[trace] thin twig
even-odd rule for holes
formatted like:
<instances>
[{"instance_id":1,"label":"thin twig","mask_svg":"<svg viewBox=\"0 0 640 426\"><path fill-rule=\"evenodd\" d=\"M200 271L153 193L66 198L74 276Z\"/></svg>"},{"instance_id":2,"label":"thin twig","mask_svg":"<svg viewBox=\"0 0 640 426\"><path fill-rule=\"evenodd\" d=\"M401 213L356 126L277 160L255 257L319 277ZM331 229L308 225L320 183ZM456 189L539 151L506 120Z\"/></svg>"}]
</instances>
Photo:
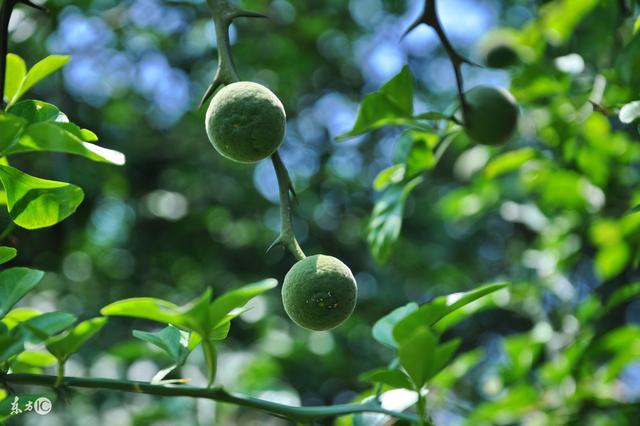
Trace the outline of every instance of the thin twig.
<instances>
[{"instance_id":1,"label":"thin twig","mask_svg":"<svg viewBox=\"0 0 640 426\"><path fill-rule=\"evenodd\" d=\"M275 416L296 421L308 421L321 418L368 412L379 413L410 422L417 422L416 416L409 414L386 409L373 401L364 403L342 404L327 406L316 406L310 407L290 406L247 396L228 392L221 388L202 388L189 386L163 385L134 381L95 378L63 377L61 381L61 387L78 388L86 388L102 390L115 390L119 391L164 396L184 396L196 398L204 398L260 410ZM54 387L56 380L56 376L31 374L6 374L0 376L0 383Z\"/></svg>"}]
</instances>

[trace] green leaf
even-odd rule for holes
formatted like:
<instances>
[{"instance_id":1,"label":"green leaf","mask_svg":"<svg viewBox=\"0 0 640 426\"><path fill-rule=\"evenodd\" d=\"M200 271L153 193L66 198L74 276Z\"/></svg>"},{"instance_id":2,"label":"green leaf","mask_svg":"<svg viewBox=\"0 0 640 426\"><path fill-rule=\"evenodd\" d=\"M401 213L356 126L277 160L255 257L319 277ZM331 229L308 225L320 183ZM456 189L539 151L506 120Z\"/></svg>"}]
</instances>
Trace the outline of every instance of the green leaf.
<instances>
[{"instance_id":1,"label":"green leaf","mask_svg":"<svg viewBox=\"0 0 640 426\"><path fill-rule=\"evenodd\" d=\"M413 389L413 385L409 377L401 370L392 370L384 368L380 368L363 374L358 378L362 381L374 383L381 383L393 388L398 388Z\"/></svg>"},{"instance_id":2,"label":"green leaf","mask_svg":"<svg viewBox=\"0 0 640 426\"><path fill-rule=\"evenodd\" d=\"M34 85L52 73L63 67L71 58L71 56L65 55L50 55L41 60L29 69L23 84L18 95L18 98Z\"/></svg>"},{"instance_id":3,"label":"green leaf","mask_svg":"<svg viewBox=\"0 0 640 426\"><path fill-rule=\"evenodd\" d=\"M0 318L4 317L18 301L37 285L44 276L44 272L37 270L21 267L13 267L0 272Z\"/></svg>"},{"instance_id":4,"label":"green leaf","mask_svg":"<svg viewBox=\"0 0 640 426\"><path fill-rule=\"evenodd\" d=\"M133 330L133 335L138 338L147 342L159 348L168 355L173 362L177 365L182 365L190 351L188 348L190 338L190 334L171 325L159 331L154 333L137 330Z\"/></svg>"},{"instance_id":5,"label":"green leaf","mask_svg":"<svg viewBox=\"0 0 640 426\"><path fill-rule=\"evenodd\" d=\"M619 377L624 368L633 363L637 363L640 358L640 327L633 324L629 324L614 329L606 333L593 345L598 352L604 352L610 354L609 358L599 374L604 375L606 381L610 382Z\"/></svg>"},{"instance_id":6,"label":"green leaf","mask_svg":"<svg viewBox=\"0 0 640 426\"><path fill-rule=\"evenodd\" d=\"M27 121L20 117L8 113L0 112L0 153L1 153L8 149L18 142L19 138L22 134L27 125Z\"/></svg>"},{"instance_id":7,"label":"green leaf","mask_svg":"<svg viewBox=\"0 0 640 426\"><path fill-rule=\"evenodd\" d=\"M209 312L210 308L212 292L211 288L207 288L201 296L180 308L182 315L183 321L187 329L196 331L206 337L213 327Z\"/></svg>"},{"instance_id":8,"label":"green leaf","mask_svg":"<svg viewBox=\"0 0 640 426\"><path fill-rule=\"evenodd\" d=\"M471 291L462 293L456 293L444 296L437 297L432 301L423 305L416 311L409 314L397 323L393 330L393 335L396 341L401 343L405 339L411 336L413 331L418 327L424 326L431 327L435 325L443 318L461 308L487 295L495 292L506 287L506 283L497 283L483 286Z\"/></svg>"},{"instance_id":9,"label":"green leaf","mask_svg":"<svg viewBox=\"0 0 640 426\"><path fill-rule=\"evenodd\" d=\"M20 333L25 337L25 340L35 343L39 343L46 340L53 335L60 332L70 326L76 321L76 317L68 313L62 312L49 312L34 317L18 325L18 326L13 330Z\"/></svg>"},{"instance_id":10,"label":"green leaf","mask_svg":"<svg viewBox=\"0 0 640 426\"><path fill-rule=\"evenodd\" d=\"M17 253L17 251L15 248L11 247L4 246L0 246L0 264L3 264L11 260L16 257Z\"/></svg>"},{"instance_id":11,"label":"green leaf","mask_svg":"<svg viewBox=\"0 0 640 426\"><path fill-rule=\"evenodd\" d=\"M623 83L629 86L629 90L636 92L640 87L640 75L638 75L637 71L640 67L640 33L636 33L632 39L617 56L616 67L617 74L619 75Z\"/></svg>"},{"instance_id":12,"label":"green leaf","mask_svg":"<svg viewBox=\"0 0 640 426\"><path fill-rule=\"evenodd\" d=\"M22 336L12 333L12 334L0 336L0 362L5 362L10 358L18 354L24 350L24 346L25 340Z\"/></svg>"},{"instance_id":13,"label":"green leaf","mask_svg":"<svg viewBox=\"0 0 640 426\"><path fill-rule=\"evenodd\" d=\"M613 244L602 247L597 252L594 263L596 271L603 280L611 279L621 273L628 264L631 255L629 247L623 240L617 244Z\"/></svg>"},{"instance_id":14,"label":"green leaf","mask_svg":"<svg viewBox=\"0 0 640 426\"><path fill-rule=\"evenodd\" d=\"M427 379L429 380L434 377L448 365L456 351L459 347L461 343L461 339L457 338L440 345L436 348L433 367L430 373L430 377Z\"/></svg>"},{"instance_id":15,"label":"green leaf","mask_svg":"<svg viewBox=\"0 0 640 426\"><path fill-rule=\"evenodd\" d=\"M619 120L623 123L627 124L634 121L640 117L640 101L634 101L624 105L619 112Z\"/></svg>"},{"instance_id":16,"label":"green leaf","mask_svg":"<svg viewBox=\"0 0 640 426\"><path fill-rule=\"evenodd\" d=\"M17 103L7 110L10 117L16 116L30 123L20 133L21 137L9 144L0 144L2 155L8 155L40 151L61 152L83 156L93 161L110 163L120 165L125 164L125 158L123 154L117 151L107 149L88 142L97 140L96 134L69 122L67 117L54 105L35 100L26 100Z\"/></svg>"},{"instance_id":17,"label":"green leaf","mask_svg":"<svg viewBox=\"0 0 640 426\"><path fill-rule=\"evenodd\" d=\"M183 322L180 307L170 302L160 299L145 297L139 298L130 298L114 302L104 307L100 311L101 315L108 316L124 316L145 319L160 322L166 324L177 324Z\"/></svg>"},{"instance_id":18,"label":"green leaf","mask_svg":"<svg viewBox=\"0 0 640 426\"><path fill-rule=\"evenodd\" d=\"M68 122L67 116L58 109L55 105L45 102L37 100L25 100L17 103L7 109L7 112L24 119L29 123L52 122Z\"/></svg>"},{"instance_id":19,"label":"green leaf","mask_svg":"<svg viewBox=\"0 0 640 426\"><path fill-rule=\"evenodd\" d=\"M609 298L605 306L605 310L609 311L620 305L628 300L640 295L640 282L636 282L624 286L616 290Z\"/></svg>"},{"instance_id":20,"label":"green leaf","mask_svg":"<svg viewBox=\"0 0 640 426\"><path fill-rule=\"evenodd\" d=\"M543 30L547 39L551 44L558 45L564 44L573 33L575 28L583 19L598 4L598 0L582 0L578 2L571 0L559 0L546 4L541 11Z\"/></svg>"},{"instance_id":21,"label":"green leaf","mask_svg":"<svg viewBox=\"0 0 640 426\"><path fill-rule=\"evenodd\" d=\"M6 334L0 337L0 362L3 362L23 351L26 342L37 344L47 340L50 336L63 330L75 322L75 317L71 314L60 312L51 312L31 317L24 321L19 323L12 328L10 334Z\"/></svg>"},{"instance_id":22,"label":"green leaf","mask_svg":"<svg viewBox=\"0 0 640 426\"><path fill-rule=\"evenodd\" d=\"M363 100L358 111L356 121L352 129L348 132L342 135L338 136L337 140L342 140L388 125L394 125L407 124L412 121L413 109L413 79L409 67L405 66L399 73L381 87L379 90L368 95Z\"/></svg>"},{"instance_id":23,"label":"green leaf","mask_svg":"<svg viewBox=\"0 0 640 426\"><path fill-rule=\"evenodd\" d=\"M10 166L0 165L0 179L6 192L8 209L13 221L18 225L27 229L36 229L51 226L63 220L73 213L84 198L84 193L80 188L72 184L42 179L28 175Z\"/></svg>"},{"instance_id":24,"label":"green leaf","mask_svg":"<svg viewBox=\"0 0 640 426\"><path fill-rule=\"evenodd\" d=\"M391 185L385 189L381 197L375 204L370 222L368 226L367 242L374 257L378 263L383 264L387 262L391 254L392 249L400 234L402 223L402 218L405 202L408 196L413 189L422 182L422 177L417 177L406 183Z\"/></svg>"},{"instance_id":25,"label":"green leaf","mask_svg":"<svg viewBox=\"0 0 640 426\"><path fill-rule=\"evenodd\" d=\"M526 333L521 335L515 335L507 337L503 341L504 352L507 360L500 368L500 374L504 381L511 383L523 380L530 374L533 367L536 363L542 351L543 345L530 333Z\"/></svg>"},{"instance_id":26,"label":"green leaf","mask_svg":"<svg viewBox=\"0 0 640 426\"><path fill-rule=\"evenodd\" d=\"M484 175L489 178L494 178L503 174L518 170L526 163L530 160L536 157L536 151L531 148L522 148L517 150L511 151L494 158L487 164L484 170Z\"/></svg>"},{"instance_id":27,"label":"green leaf","mask_svg":"<svg viewBox=\"0 0 640 426\"><path fill-rule=\"evenodd\" d=\"M438 340L436 336L425 327L419 327L410 337L401 342L398 350L398 354L401 365L405 369L415 385L414 389L418 390L422 388L430 377L434 364Z\"/></svg>"},{"instance_id":28,"label":"green leaf","mask_svg":"<svg viewBox=\"0 0 640 426\"><path fill-rule=\"evenodd\" d=\"M227 337L230 330L230 325L231 325L230 321L226 321L228 322L223 322L214 328L209 334L209 339L212 340L223 340Z\"/></svg>"},{"instance_id":29,"label":"green leaf","mask_svg":"<svg viewBox=\"0 0 640 426\"><path fill-rule=\"evenodd\" d=\"M47 341L47 350L59 360L64 361L72 354L78 351L82 345L103 328L107 321L105 317L99 317L87 320L78 324L71 330L63 334L55 336Z\"/></svg>"},{"instance_id":30,"label":"green leaf","mask_svg":"<svg viewBox=\"0 0 640 426\"><path fill-rule=\"evenodd\" d=\"M81 135L81 130L76 127L76 134L71 132L75 129L71 123L43 122L30 125L27 127L19 141L4 153L6 155L41 151L58 152L79 155L97 162L104 162L122 166L125 162L125 158L123 154L117 151L108 149L82 140L76 135Z\"/></svg>"},{"instance_id":31,"label":"green leaf","mask_svg":"<svg viewBox=\"0 0 640 426\"><path fill-rule=\"evenodd\" d=\"M377 176L374 180L373 186L376 191L380 191L386 189L389 185L396 184L400 184L404 180L405 176L406 168L405 164L396 164L382 170Z\"/></svg>"},{"instance_id":32,"label":"green leaf","mask_svg":"<svg viewBox=\"0 0 640 426\"><path fill-rule=\"evenodd\" d=\"M372 334L375 340L382 344L392 348L397 348L398 345L393 336L393 329L398 322L408 315L418 310L418 304L411 302L406 305L395 309L391 312L378 320L374 325L372 329Z\"/></svg>"},{"instance_id":33,"label":"green leaf","mask_svg":"<svg viewBox=\"0 0 640 426\"><path fill-rule=\"evenodd\" d=\"M8 100L8 105L10 106L17 102L23 94L37 83L60 68L69 61L70 56L56 55L51 55L36 63L25 75L26 67L23 60L15 55L9 55L14 57L9 60L13 63L12 68L8 68L8 75L12 75L11 80L11 86L9 90L5 89L5 95Z\"/></svg>"},{"instance_id":34,"label":"green leaf","mask_svg":"<svg viewBox=\"0 0 640 426\"><path fill-rule=\"evenodd\" d=\"M259 282L244 286L238 289L227 292L214 300L209 309L210 315L210 324L214 327L218 326L232 310L243 306L256 296L261 294L277 286L278 282L274 279L266 279Z\"/></svg>"},{"instance_id":35,"label":"green leaf","mask_svg":"<svg viewBox=\"0 0 640 426\"><path fill-rule=\"evenodd\" d=\"M433 151L434 141L438 140L438 136L432 133L420 132L411 132L413 140L406 159L407 176L412 177L416 175L432 168L436 165L437 161Z\"/></svg>"},{"instance_id":36,"label":"green leaf","mask_svg":"<svg viewBox=\"0 0 640 426\"><path fill-rule=\"evenodd\" d=\"M16 96L23 82L27 72L25 63L22 58L15 54L9 53L6 58L6 70L4 94L4 98L9 102Z\"/></svg>"},{"instance_id":37,"label":"green leaf","mask_svg":"<svg viewBox=\"0 0 640 426\"><path fill-rule=\"evenodd\" d=\"M25 364L36 367L48 367L56 364L56 358L48 352L34 351L28 351L20 353L16 358L16 361Z\"/></svg>"}]
</instances>

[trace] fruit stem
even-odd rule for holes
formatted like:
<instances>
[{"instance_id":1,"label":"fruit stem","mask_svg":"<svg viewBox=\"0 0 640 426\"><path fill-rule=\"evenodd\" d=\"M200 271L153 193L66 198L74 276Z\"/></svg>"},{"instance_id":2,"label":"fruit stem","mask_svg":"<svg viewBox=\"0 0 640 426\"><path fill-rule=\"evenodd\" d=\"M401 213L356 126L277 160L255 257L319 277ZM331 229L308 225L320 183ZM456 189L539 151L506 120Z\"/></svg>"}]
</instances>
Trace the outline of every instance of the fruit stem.
<instances>
[{"instance_id":1,"label":"fruit stem","mask_svg":"<svg viewBox=\"0 0 640 426\"><path fill-rule=\"evenodd\" d=\"M306 257L296 238L293 226L292 217L291 193L295 198L295 193L287 170L277 150L271 157L274 168L277 178L279 190L281 223L281 229L279 237L275 240L267 250L268 251L276 245L281 245L288 249L294 256L297 260L301 260Z\"/></svg>"},{"instance_id":2,"label":"fruit stem","mask_svg":"<svg viewBox=\"0 0 640 426\"><path fill-rule=\"evenodd\" d=\"M233 20L238 17L266 17L259 13L242 10L230 5L227 0L206 0L211 10L215 27L218 55L218 64L214 78L204 95L200 103L200 107L210 98L220 86L239 81L239 77L234 63L230 46L229 27ZM306 258L295 236L292 220L292 210L290 192L296 196L287 170L277 150L271 157L278 181L281 217L281 231L279 236L266 251L277 245L283 245L299 260Z\"/></svg>"},{"instance_id":3,"label":"fruit stem","mask_svg":"<svg viewBox=\"0 0 640 426\"><path fill-rule=\"evenodd\" d=\"M423 23L432 28L436 33L451 62L455 74L457 91L464 118L468 107L464 94L464 85L461 67L463 63L474 64L459 54L452 45L444 30L437 13L437 9L436 0L425 0L425 2L422 14L413 22L405 32L403 37L418 26Z\"/></svg>"}]
</instances>

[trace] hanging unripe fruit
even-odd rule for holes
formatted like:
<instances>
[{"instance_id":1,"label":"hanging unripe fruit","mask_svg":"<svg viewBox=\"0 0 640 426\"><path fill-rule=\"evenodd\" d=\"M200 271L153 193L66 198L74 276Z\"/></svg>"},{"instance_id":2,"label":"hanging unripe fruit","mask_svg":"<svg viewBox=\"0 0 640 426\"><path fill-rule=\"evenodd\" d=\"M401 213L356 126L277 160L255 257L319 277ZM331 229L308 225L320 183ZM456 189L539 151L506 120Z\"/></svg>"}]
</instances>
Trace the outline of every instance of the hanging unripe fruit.
<instances>
[{"instance_id":1,"label":"hanging unripe fruit","mask_svg":"<svg viewBox=\"0 0 640 426\"><path fill-rule=\"evenodd\" d=\"M484 61L487 66L493 68L507 68L520 62L519 54L510 44L500 43L501 44L496 44L487 49L484 56Z\"/></svg>"},{"instance_id":2,"label":"hanging unripe fruit","mask_svg":"<svg viewBox=\"0 0 640 426\"><path fill-rule=\"evenodd\" d=\"M223 156L234 161L242 163L252 163L267 158L275 152L283 141L286 127L286 117L283 105L273 92L261 85L256 83L243 81L230 84L219 90L213 97L207 110L205 124L208 137L215 149Z\"/></svg>"},{"instance_id":3,"label":"hanging unripe fruit","mask_svg":"<svg viewBox=\"0 0 640 426\"><path fill-rule=\"evenodd\" d=\"M337 258L323 255L314 255L298 261L289 271L285 277L282 289L282 296L284 308L288 315L294 322L302 327L312 330L328 330L336 327L349 318L355 307L357 295L357 287L355 279L349 268Z\"/></svg>"},{"instance_id":4,"label":"hanging unripe fruit","mask_svg":"<svg viewBox=\"0 0 640 426\"><path fill-rule=\"evenodd\" d=\"M497 145L506 142L514 133L517 127L519 112L516 100L507 90L498 87L484 86L477 86L465 93L467 108L463 116L465 130L468 136L477 143L491 145Z\"/></svg>"}]
</instances>

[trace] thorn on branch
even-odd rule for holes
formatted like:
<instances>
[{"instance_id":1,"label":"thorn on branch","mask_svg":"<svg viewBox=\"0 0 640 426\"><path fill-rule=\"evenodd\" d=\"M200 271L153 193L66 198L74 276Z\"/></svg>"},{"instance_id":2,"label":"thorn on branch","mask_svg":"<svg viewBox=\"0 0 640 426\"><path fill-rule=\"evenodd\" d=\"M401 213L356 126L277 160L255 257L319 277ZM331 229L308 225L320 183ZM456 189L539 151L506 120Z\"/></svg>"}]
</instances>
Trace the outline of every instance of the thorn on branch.
<instances>
[{"instance_id":1,"label":"thorn on branch","mask_svg":"<svg viewBox=\"0 0 640 426\"><path fill-rule=\"evenodd\" d=\"M598 103L591 100L587 101L589 102L595 111L608 117L614 115L610 110Z\"/></svg>"},{"instance_id":2,"label":"thorn on branch","mask_svg":"<svg viewBox=\"0 0 640 426\"><path fill-rule=\"evenodd\" d=\"M265 253L269 253L273 248L279 245L283 245L283 243L280 235L279 237L274 240L269 246L266 250Z\"/></svg>"},{"instance_id":3,"label":"thorn on branch","mask_svg":"<svg viewBox=\"0 0 640 426\"><path fill-rule=\"evenodd\" d=\"M208 87L205 93L201 99L199 103L198 109L200 109L206 102L217 90L221 85L222 87L222 82L220 82L218 78L218 74L216 74L213 81Z\"/></svg>"},{"instance_id":4,"label":"thorn on branch","mask_svg":"<svg viewBox=\"0 0 640 426\"><path fill-rule=\"evenodd\" d=\"M266 15L258 12L242 10L236 8L232 13L231 20L241 17L252 18L269 18Z\"/></svg>"}]
</instances>

